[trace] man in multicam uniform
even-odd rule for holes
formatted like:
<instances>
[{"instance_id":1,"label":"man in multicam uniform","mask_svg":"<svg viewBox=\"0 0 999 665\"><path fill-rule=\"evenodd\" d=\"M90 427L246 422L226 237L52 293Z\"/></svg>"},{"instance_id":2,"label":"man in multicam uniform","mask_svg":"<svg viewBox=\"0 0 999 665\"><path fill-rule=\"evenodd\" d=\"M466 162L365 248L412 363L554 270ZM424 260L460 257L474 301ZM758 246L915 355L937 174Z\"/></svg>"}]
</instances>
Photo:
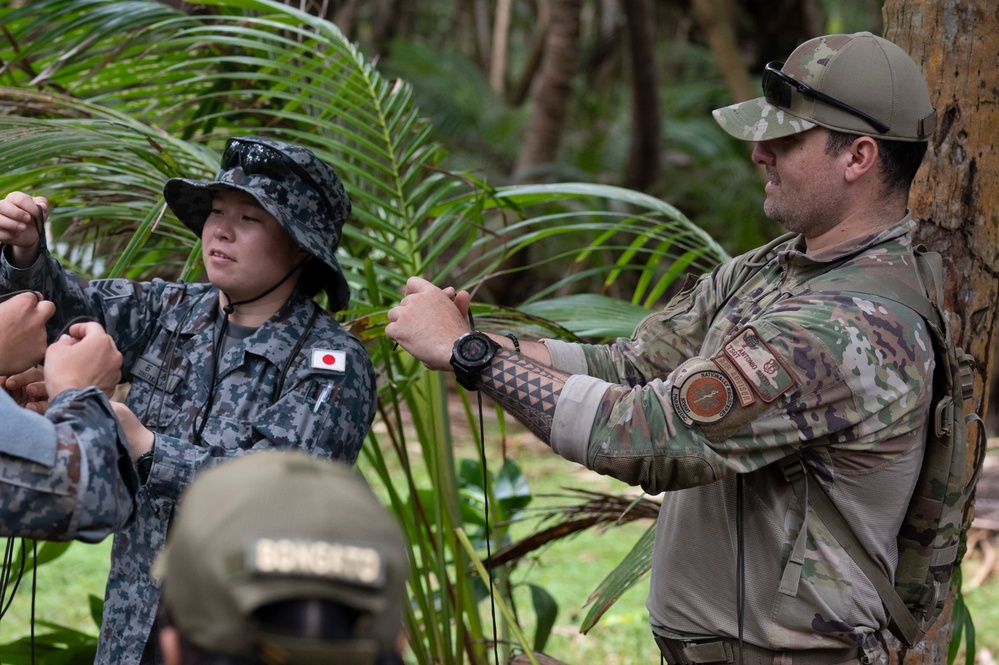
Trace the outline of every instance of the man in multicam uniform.
<instances>
[{"instance_id":1,"label":"man in multicam uniform","mask_svg":"<svg viewBox=\"0 0 999 665\"><path fill-rule=\"evenodd\" d=\"M121 356L110 337L95 323L78 323L46 350L45 323L55 311L54 304L28 292L0 303L0 385L6 389L0 390L0 536L62 541L74 539L95 543L128 523L134 515L137 481L119 425L109 402L99 385L112 390L120 375ZM6 390L9 385L20 398L22 389L9 379L28 376L23 373L43 358L49 371L44 380L50 400L45 416L22 407Z\"/></svg>"},{"instance_id":2,"label":"man in multicam uniform","mask_svg":"<svg viewBox=\"0 0 999 665\"><path fill-rule=\"evenodd\" d=\"M863 544L890 573L897 563L895 539L920 467L932 394L933 343L920 316L897 302L849 291L852 284L902 283L919 291L910 238L914 226L907 209L908 189L925 151L935 114L919 67L896 45L867 33L825 36L805 42L783 63L769 63L763 81L765 97L714 111L723 129L738 138L756 142L752 155L767 171L765 212L792 233L763 248L721 264L640 324L633 337L603 347L554 341L513 343L502 336L468 332L468 294L411 277L401 304L390 311L387 333L431 369L454 369L459 382L489 394L564 457L657 494L665 491L658 521L648 607L652 629L667 660L672 664L725 662L815 664L877 661L885 656L879 636L887 617L876 591L814 513L804 509L784 473L803 461L820 480ZM740 525L744 531L744 580L739 580Z\"/></svg>"},{"instance_id":3,"label":"man in multicam uniform","mask_svg":"<svg viewBox=\"0 0 999 665\"><path fill-rule=\"evenodd\" d=\"M56 326L77 315L87 315L104 324L124 355L123 376L131 382L126 405L115 404L142 482L137 520L129 529L116 533L96 662L125 664L161 662L154 627L159 591L150 576L151 563L164 542L175 502L198 471L246 453L271 448L301 448L314 456L354 463L375 414L376 390L373 367L364 346L311 298L324 289L334 312L347 305L350 291L335 255L351 207L337 173L307 149L270 140L246 137L228 140L216 180L208 182L171 178L164 187L165 199L178 218L200 236L209 283L137 282L119 279L86 281L64 269L40 247L29 215L46 201L15 192L6 198L22 207L19 231L0 238L11 246L0 266L0 288L34 288L50 296L57 304Z\"/></svg>"}]
</instances>

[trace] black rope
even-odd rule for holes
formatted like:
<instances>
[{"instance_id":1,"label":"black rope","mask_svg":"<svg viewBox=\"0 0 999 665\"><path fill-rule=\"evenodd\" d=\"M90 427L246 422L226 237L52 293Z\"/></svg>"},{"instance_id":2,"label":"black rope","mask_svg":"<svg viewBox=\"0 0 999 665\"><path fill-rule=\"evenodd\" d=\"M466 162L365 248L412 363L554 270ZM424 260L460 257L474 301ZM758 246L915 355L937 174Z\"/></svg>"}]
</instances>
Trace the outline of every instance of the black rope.
<instances>
[{"instance_id":1,"label":"black rope","mask_svg":"<svg viewBox=\"0 0 999 665\"><path fill-rule=\"evenodd\" d=\"M270 294L282 285L309 261L311 256L295 266L277 283L255 297L237 302L233 302L229 294L220 290L221 294L225 297L226 303L222 308L224 317L220 329L216 331L216 337L213 352L211 381L209 385L207 402L199 412L201 421L194 433L194 443L200 443L215 401L215 391L220 360L220 353L229 325L229 316L234 313L236 307L254 302Z\"/></svg>"},{"instance_id":2,"label":"black rope","mask_svg":"<svg viewBox=\"0 0 999 665\"><path fill-rule=\"evenodd\" d=\"M35 634L36 612L37 580L37 541L33 539L32 544L33 555L32 566L32 579L30 621L30 639L31 661L32 665L35 665L36 661Z\"/></svg>"},{"instance_id":3,"label":"black rope","mask_svg":"<svg viewBox=\"0 0 999 665\"><path fill-rule=\"evenodd\" d=\"M484 513L485 529L486 559L491 561L491 527L489 515L489 501L488 474L486 458L484 422L482 393L480 389L477 393L477 399L479 422L479 440L482 464ZM494 578L492 566L488 570L489 577L488 581L493 638L492 640L495 664L499 665L498 640L494 591ZM468 315L469 325L474 330L475 326L471 308L469 306Z\"/></svg>"},{"instance_id":4,"label":"black rope","mask_svg":"<svg viewBox=\"0 0 999 665\"><path fill-rule=\"evenodd\" d=\"M736 525L737 535L737 560L736 581L738 637L738 644L739 648L738 661L739 665L743 664L743 646L745 591L745 559L744 536L744 519L743 474L738 474L736 478L736 493L737 515Z\"/></svg>"},{"instance_id":5,"label":"black rope","mask_svg":"<svg viewBox=\"0 0 999 665\"><path fill-rule=\"evenodd\" d=\"M26 289L22 290L12 291L6 294L0 295L0 303L4 302L17 296L25 293L29 293L35 295L41 302L41 299L37 291Z\"/></svg>"}]
</instances>

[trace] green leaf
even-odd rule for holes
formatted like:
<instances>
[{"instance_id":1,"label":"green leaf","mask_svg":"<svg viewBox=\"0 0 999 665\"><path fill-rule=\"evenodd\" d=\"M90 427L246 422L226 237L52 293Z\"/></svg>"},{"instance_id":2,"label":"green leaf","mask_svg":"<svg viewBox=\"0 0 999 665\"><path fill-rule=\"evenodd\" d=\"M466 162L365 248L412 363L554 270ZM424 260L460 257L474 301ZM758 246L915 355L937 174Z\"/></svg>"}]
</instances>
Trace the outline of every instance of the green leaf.
<instances>
[{"instance_id":1,"label":"green leaf","mask_svg":"<svg viewBox=\"0 0 999 665\"><path fill-rule=\"evenodd\" d=\"M580 632L584 634L588 632L619 597L636 583L651 569L655 530L654 522L643 534L624 558L606 577L588 599L588 604L593 604L580 625Z\"/></svg>"},{"instance_id":2,"label":"green leaf","mask_svg":"<svg viewBox=\"0 0 999 665\"><path fill-rule=\"evenodd\" d=\"M532 602L536 618L536 627L533 645L534 651L539 653L544 652L546 645L557 618L559 607L557 602L546 589L534 584L529 584Z\"/></svg>"}]
</instances>

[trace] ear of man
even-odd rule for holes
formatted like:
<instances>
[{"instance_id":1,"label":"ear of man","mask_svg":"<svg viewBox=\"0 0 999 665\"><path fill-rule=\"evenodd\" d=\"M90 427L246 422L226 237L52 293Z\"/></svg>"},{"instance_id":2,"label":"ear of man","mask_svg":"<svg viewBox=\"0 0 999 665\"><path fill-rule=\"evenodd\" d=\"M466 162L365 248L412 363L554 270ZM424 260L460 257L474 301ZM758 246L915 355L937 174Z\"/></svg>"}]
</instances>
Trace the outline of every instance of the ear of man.
<instances>
[{"instance_id":1,"label":"ear of man","mask_svg":"<svg viewBox=\"0 0 999 665\"><path fill-rule=\"evenodd\" d=\"M879 158L879 147L874 138L867 136L859 136L840 152L845 164L844 176L849 183L859 182L863 178L873 176L878 179L879 171L877 167Z\"/></svg>"}]
</instances>

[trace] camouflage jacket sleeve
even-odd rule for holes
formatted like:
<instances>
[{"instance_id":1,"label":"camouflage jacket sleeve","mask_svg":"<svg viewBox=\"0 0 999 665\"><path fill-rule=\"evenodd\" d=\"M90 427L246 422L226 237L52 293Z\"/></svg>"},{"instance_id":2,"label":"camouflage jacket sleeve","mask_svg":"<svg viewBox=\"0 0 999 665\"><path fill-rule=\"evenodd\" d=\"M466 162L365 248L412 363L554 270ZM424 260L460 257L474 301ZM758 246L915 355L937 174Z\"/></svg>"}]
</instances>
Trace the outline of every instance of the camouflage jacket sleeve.
<instances>
[{"instance_id":1,"label":"camouflage jacket sleeve","mask_svg":"<svg viewBox=\"0 0 999 665\"><path fill-rule=\"evenodd\" d=\"M4 257L0 262L0 289L18 290L29 289L39 291L56 304L57 310L46 326L50 342L54 340L67 324L79 317L86 317L100 323L115 340L124 357L124 368L129 367L148 339L145 333L153 331L155 322L161 311L162 292L173 284L165 281L139 282L122 279L87 280L63 268L53 256L47 252L40 255L32 266L22 270L12 267Z\"/></svg>"},{"instance_id":2,"label":"camouflage jacket sleeve","mask_svg":"<svg viewBox=\"0 0 999 665\"><path fill-rule=\"evenodd\" d=\"M711 272L697 279L689 278L679 294L662 310L648 315L637 327L631 338L621 338L609 345L575 344L546 340L555 368L571 374L586 374L609 382L633 386L641 385L656 377L664 377L688 358L697 354L712 330L714 316L728 299L733 282L739 282L760 263L774 256L777 248L787 241L788 235L782 237L753 252L722 263Z\"/></svg>"},{"instance_id":3,"label":"camouflage jacket sleeve","mask_svg":"<svg viewBox=\"0 0 999 665\"><path fill-rule=\"evenodd\" d=\"M661 317L648 318L630 346L648 353L651 344L665 349L661 339L648 335L651 320L678 353L664 350L650 366L661 366L660 374L628 385L585 376L571 376L560 396L552 429L552 448L561 455L653 493L707 484L731 475L756 470L812 443L822 443L826 454L848 451L887 460L916 444L922 431L931 394L932 344L921 317L899 303L839 292L810 293L807 283L827 266L790 248L731 293L719 298L717 274L701 280L694 289L675 300ZM882 272L885 279L909 279L903 245L864 255L837 271L848 280L850 271ZM675 322L695 322L677 329Z\"/></svg>"},{"instance_id":4,"label":"camouflage jacket sleeve","mask_svg":"<svg viewBox=\"0 0 999 665\"><path fill-rule=\"evenodd\" d=\"M7 395L0 390L0 417L8 426L16 424L20 437L31 439L33 448L27 456L7 430L0 434L0 491L4 495L0 507L0 534L46 540L78 540L95 543L130 523L134 515L138 481L124 445L124 437L106 397L95 387L66 391L52 399L45 417L23 410Z\"/></svg>"}]
</instances>

